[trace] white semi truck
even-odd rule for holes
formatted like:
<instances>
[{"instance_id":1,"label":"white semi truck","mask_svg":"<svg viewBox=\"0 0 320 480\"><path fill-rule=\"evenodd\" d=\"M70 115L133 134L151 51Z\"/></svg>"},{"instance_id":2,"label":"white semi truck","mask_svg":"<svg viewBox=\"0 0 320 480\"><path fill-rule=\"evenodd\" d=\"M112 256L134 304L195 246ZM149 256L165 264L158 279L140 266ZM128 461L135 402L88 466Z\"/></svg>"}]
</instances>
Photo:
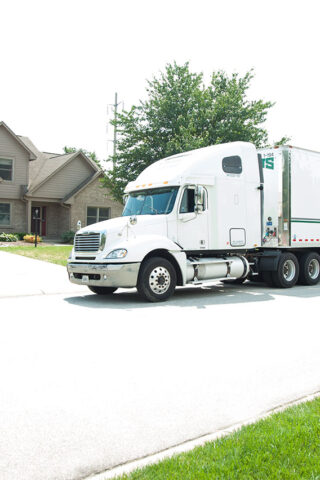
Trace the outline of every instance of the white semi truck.
<instances>
[{"instance_id":1,"label":"white semi truck","mask_svg":"<svg viewBox=\"0 0 320 480\"><path fill-rule=\"evenodd\" d=\"M126 201L122 216L84 227L77 232L67 268L71 282L88 286L91 291L100 295L112 294L119 287L136 287L143 298L153 302L167 300L173 293L176 286L199 285L218 280L241 283L247 279L264 281L270 286L288 288L296 284L315 285L320 279L320 153L288 146L256 150L254 145L243 141L208 147L179 154L157 161L143 171L134 182L129 183L125 189Z\"/></svg>"}]
</instances>

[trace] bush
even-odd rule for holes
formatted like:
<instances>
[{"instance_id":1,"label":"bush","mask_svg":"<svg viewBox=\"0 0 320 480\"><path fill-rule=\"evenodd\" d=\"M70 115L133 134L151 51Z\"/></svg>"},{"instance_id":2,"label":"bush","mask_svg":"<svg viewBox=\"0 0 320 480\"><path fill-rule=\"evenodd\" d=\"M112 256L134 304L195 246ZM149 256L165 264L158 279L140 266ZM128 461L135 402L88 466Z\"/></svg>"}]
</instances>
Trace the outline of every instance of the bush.
<instances>
[{"instance_id":1,"label":"bush","mask_svg":"<svg viewBox=\"0 0 320 480\"><path fill-rule=\"evenodd\" d=\"M61 237L63 242L66 243L73 244L75 233L74 231L66 231L68 232L64 232Z\"/></svg>"},{"instance_id":2,"label":"bush","mask_svg":"<svg viewBox=\"0 0 320 480\"><path fill-rule=\"evenodd\" d=\"M18 241L18 237L14 234L6 233L0 233L0 241L5 242L14 242Z\"/></svg>"},{"instance_id":3,"label":"bush","mask_svg":"<svg viewBox=\"0 0 320 480\"><path fill-rule=\"evenodd\" d=\"M30 234L26 235L23 238L24 241L30 243L34 243L35 241L35 235L31 234L29 235ZM37 236L37 241L38 243L42 241L42 239L38 234Z\"/></svg>"},{"instance_id":4,"label":"bush","mask_svg":"<svg viewBox=\"0 0 320 480\"><path fill-rule=\"evenodd\" d=\"M18 239L18 240L22 241L25 235L26 237L27 233L28 232L20 232L16 233L16 232L12 235L15 235Z\"/></svg>"}]
</instances>

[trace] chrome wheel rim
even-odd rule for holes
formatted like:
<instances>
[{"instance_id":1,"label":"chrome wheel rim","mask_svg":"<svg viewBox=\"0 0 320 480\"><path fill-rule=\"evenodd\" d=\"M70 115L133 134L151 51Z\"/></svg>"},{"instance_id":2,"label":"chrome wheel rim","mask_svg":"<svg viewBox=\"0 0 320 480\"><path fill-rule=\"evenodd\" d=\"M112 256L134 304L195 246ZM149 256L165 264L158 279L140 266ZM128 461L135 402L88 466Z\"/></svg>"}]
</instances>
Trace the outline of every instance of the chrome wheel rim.
<instances>
[{"instance_id":1,"label":"chrome wheel rim","mask_svg":"<svg viewBox=\"0 0 320 480\"><path fill-rule=\"evenodd\" d=\"M168 270L164 267L163 266L159 266L155 268L154 268L150 274L149 279L149 286L152 292L156 294L162 294L166 292L170 286L171 280L170 274Z\"/></svg>"},{"instance_id":2,"label":"chrome wheel rim","mask_svg":"<svg viewBox=\"0 0 320 480\"><path fill-rule=\"evenodd\" d=\"M286 281L290 282L291 281L294 279L296 271L296 267L294 261L287 259L283 265L283 275Z\"/></svg>"},{"instance_id":3,"label":"chrome wheel rim","mask_svg":"<svg viewBox=\"0 0 320 480\"><path fill-rule=\"evenodd\" d=\"M309 277L313 280L317 279L319 275L320 270L320 266L318 260L314 259L312 259L309 263L308 267L308 271Z\"/></svg>"}]
</instances>

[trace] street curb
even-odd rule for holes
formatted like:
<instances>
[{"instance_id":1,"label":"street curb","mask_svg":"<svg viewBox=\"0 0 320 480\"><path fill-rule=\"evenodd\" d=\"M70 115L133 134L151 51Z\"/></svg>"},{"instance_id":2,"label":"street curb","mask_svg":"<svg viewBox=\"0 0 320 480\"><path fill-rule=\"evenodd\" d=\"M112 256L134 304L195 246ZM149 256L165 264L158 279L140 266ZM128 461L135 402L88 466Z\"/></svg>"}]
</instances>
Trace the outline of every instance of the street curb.
<instances>
[{"instance_id":1,"label":"street curb","mask_svg":"<svg viewBox=\"0 0 320 480\"><path fill-rule=\"evenodd\" d=\"M318 397L320 397L320 392L318 389L317 391L292 401L287 402L279 406L266 411L259 415L250 418L244 421L227 427L214 433L210 433L194 439L185 441L185 442L161 451L117 466L99 473L94 473L89 476L83 478L82 480L105 480L114 478L114 477L129 473L137 469L140 469L151 464L157 463L171 456L189 451L208 442L212 442L230 434L240 429L245 426L266 418L274 414L285 410L290 407L313 400Z\"/></svg>"}]
</instances>

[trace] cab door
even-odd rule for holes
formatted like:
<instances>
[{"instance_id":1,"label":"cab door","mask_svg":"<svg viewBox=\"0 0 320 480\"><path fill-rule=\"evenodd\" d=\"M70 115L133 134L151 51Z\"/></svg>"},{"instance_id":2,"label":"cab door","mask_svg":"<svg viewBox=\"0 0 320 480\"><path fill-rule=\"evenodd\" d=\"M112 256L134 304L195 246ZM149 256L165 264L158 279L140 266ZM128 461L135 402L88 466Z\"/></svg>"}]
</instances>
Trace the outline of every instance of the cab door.
<instances>
[{"instance_id":1,"label":"cab door","mask_svg":"<svg viewBox=\"0 0 320 480\"><path fill-rule=\"evenodd\" d=\"M178 244L183 247L184 250L195 250L193 251L208 249L209 242L208 211L207 191L204 188L203 203L201 210L195 208L195 185L187 185L184 189L180 198L180 202L178 206L178 213L177 228Z\"/></svg>"}]
</instances>

